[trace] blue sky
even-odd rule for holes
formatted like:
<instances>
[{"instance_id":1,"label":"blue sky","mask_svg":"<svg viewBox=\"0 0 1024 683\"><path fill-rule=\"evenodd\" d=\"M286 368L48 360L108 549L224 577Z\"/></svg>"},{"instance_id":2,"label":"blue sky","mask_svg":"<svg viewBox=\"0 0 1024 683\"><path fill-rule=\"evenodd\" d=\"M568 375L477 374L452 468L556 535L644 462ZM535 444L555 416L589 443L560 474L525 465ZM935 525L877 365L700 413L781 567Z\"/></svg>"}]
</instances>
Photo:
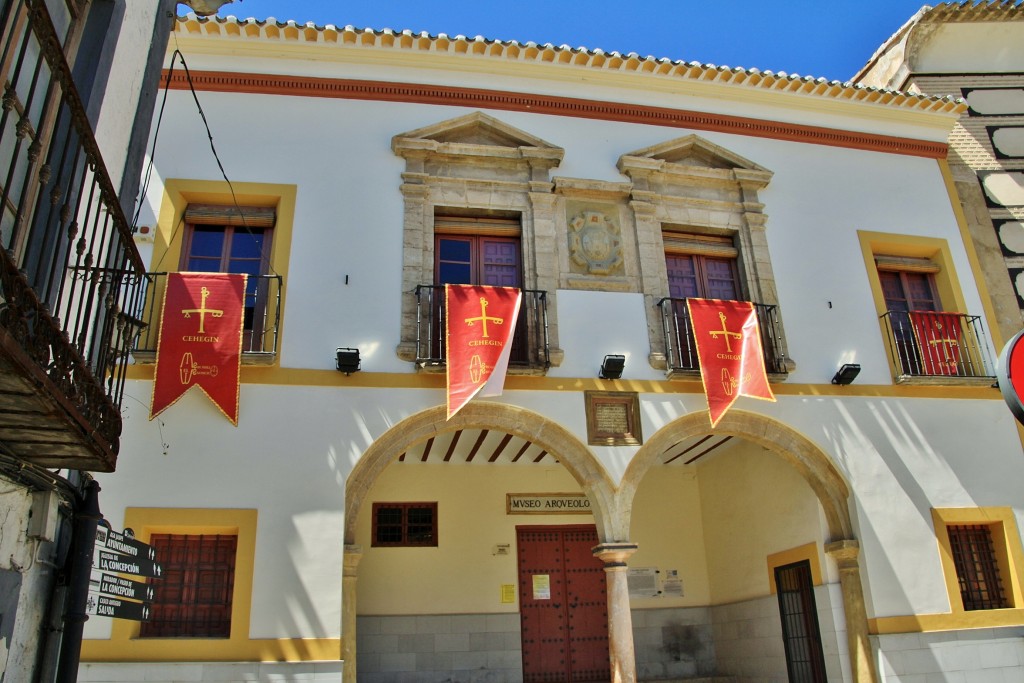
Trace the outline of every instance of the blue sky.
<instances>
[{"instance_id":1,"label":"blue sky","mask_svg":"<svg viewBox=\"0 0 1024 683\"><path fill-rule=\"evenodd\" d=\"M563 44L667 58L847 80L868 60L872 53L925 3L921 0L670 0L631 3L625 0L503 0L363 0L359 2L336 0L237 0L223 7L220 13L246 18L289 20L365 28L422 31L528 42Z\"/></svg>"}]
</instances>

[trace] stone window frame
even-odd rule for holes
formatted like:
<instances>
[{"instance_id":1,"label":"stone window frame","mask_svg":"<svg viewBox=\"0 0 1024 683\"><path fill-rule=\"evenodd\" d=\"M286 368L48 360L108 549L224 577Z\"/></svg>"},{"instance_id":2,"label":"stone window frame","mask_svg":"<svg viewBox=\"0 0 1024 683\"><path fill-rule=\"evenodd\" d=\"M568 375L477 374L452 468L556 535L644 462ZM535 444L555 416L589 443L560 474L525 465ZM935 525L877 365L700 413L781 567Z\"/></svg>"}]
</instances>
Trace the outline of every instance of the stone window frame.
<instances>
[{"instance_id":1,"label":"stone window frame","mask_svg":"<svg viewBox=\"0 0 1024 683\"><path fill-rule=\"evenodd\" d=\"M523 289L546 290L550 365L559 366L564 355L558 344L557 304L558 274L558 197L554 194L549 172L560 164L564 150L479 111L394 136L392 140L392 152L406 161L400 188L404 199L401 334L396 353L400 359L412 362L416 359L416 286L434 283L434 219L436 215L479 217L489 216L515 218L521 222Z\"/></svg>"},{"instance_id":2,"label":"stone window frame","mask_svg":"<svg viewBox=\"0 0 1024 683\"><path fill-rule=\"evenodd\" d=\"M658 302L669 295L664 234L674 232L731 237L738 252L737 263L744 296L751 302L778 306L779 302L766 234L767 217L758 193L767 187L773 175L772 171L697 135L689 135L621 155L616 166L632 183L629 201L634 217L651 352L648 360L653 368L667 370L666 351ZM777 308L782 348L787 348L781 310ZM785 359L787 374L795 371L796 363L788 355ZM772 380L781 381L786 375L773 373Z\"/></svg>"}]
</instances>

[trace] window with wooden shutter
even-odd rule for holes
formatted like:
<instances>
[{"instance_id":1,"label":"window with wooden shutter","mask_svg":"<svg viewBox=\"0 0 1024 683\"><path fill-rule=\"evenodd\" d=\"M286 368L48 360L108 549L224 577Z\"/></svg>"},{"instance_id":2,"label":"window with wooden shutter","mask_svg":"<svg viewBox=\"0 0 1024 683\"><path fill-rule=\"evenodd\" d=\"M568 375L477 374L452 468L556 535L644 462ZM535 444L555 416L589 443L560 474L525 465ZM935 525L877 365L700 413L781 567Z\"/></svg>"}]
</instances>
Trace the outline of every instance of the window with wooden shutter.
<instances>
[{"instance_id":1,"label":"window with wooden shutter","mask_svg":"<svg viewBox=\"0 0 1024 683\"><path fill-rule=\"evenodd\" d=\"M232 604L237 545L237 535L199 535L153 534L149 542L156 550L158 561L163 569L163 577L153 580L155 595L151 620L141 623L140 638L194 637L199 638L230 638Z\"/></svg>"},{"instance_id":2,"label":"window with wooden shutter","mask_svg":"<svg viewBox=\"0 0 1024 683\"><path fill-rule=\"evenodd\" d=\"M742 289L740 285L737 264L737 251L731 239L705 235L671 232L665 232L663 236L666 255L666 266L669 283L669 293L672 298L698 298L736 300L740 298Z\"/></svg>"},{"instance_id":3,"label":"window with wooden shutter","mask_svg":"<svg viewBox=\"0 0 1024 683\"><path fill-rule=\"evenodd\" d=\"M437 502L418 502L416 503L374 503L372 511L373 526L372 533L372 547L438 546L437 521Z\"/></svg>"},{"instance_id":4,"label":"window with wooden shutter","mask_svg":"<svg viewBox=\"0 0 1024 683\"><path fill-rule=\"evenodd\" d=\"M189 272L241 273L248 275L243 312L244 350L259 350L252 340L259 340L264 331L269 295L269 282L259 276L268 275L276 210L271 207L248 207L190 204L183 215L186 226L179 270Z\"/></svg>"}]
</instances>

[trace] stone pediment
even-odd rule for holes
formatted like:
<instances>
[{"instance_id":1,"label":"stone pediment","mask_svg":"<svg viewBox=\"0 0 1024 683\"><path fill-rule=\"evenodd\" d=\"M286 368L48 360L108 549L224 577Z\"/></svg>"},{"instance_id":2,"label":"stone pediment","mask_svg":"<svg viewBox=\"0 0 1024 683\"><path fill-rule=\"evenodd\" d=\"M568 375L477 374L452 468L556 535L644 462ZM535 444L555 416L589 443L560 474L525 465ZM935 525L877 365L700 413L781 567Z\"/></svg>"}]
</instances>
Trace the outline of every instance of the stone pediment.
<instances>
[{"instance_id":1,"label":"stone pediment","mask_svg":"<svg viewBox=\"0 0 1024 683\"><path fill-rule=\"evenodd\" d=\"M510 156L545 158L560 161L565 150L481 112L475 112L464 116L444 121L394 136L392 140L392 147L396 154L415 149L451 154L489 155L505 157Z\"/></svg>"},{"instance_id":2,"label":"stone pediment","mask_svg":"<svg viewBox=\"0 0 1024 683\"><path fill-rule=\"evenodd\" d=\"M770 177L771 172L758 164L697 135L689 135L628 153L621 156L618 163L619 170L626 173L627 169L634 170L646 169L650 170L663 169L668 165L684 167L730 171L749 171L756 175L765 174Z\"/></svg>"}]
</instances>

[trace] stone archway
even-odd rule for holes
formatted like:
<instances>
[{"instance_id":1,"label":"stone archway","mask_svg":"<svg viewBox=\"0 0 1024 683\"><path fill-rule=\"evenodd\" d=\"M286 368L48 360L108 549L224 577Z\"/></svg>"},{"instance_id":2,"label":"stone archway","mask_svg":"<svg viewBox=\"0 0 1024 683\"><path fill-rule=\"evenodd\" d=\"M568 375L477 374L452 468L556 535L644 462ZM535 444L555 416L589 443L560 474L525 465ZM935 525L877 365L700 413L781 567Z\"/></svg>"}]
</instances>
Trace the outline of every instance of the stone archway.
<instances>
[{"instance_id":1,"label":"stone archway","mask_svg":"<svg viewBox=\"0 0 1024 683\"><path fill-rule=\"evenodd\" d=\"M826 453L815 444L785 424L756 413L733 409L726 414L712 431L708 411L689 414L665 426L640 448L628 466L618 493L622 509L629 509L639 483L661 454L683 439L711 432L732 435L757 444L773 452L797 470L815 492L824 510L832 540L852 539L852 525L847 505L849 489L844 479Z\"/></svg>"},{"instance_id":2,"label":"stone archway","mask_svg":"<svg viewBox=\"0 0 1024 683\"><path fill-rule=\"evenodd\" d=\"M557 455L558 459L592 501L595 521L602 542L620 541L629 528L624 528L615 508L616 500L614 484L594 455L577 437L564 428L540 414L521 407L478 400L465 406L450 420L446 420L446 406L439 406L424 410L400 422L376 439L355 465L346 482L345 519L345 544L355 544L357 516L366 495L382 471L404 450L441 432L481 427L504 431L531 441Z\"/></svg>"},{"instance_id":3,"label":"stone archway","mask_svg":"<svg viewBox=\"0 0 1024 683\"><path fill-rule=\"evenodd\" d=\"M578 483L590 500L595 523L602 546L624 540L628 529L628 520L616 507L618 500L613 482L592 452L572 433L540 414L521 407L491 402L477 401L469 404L450 420L446 420L447 411L444 405L423 410L401 421L375 440L355 465L346 482L343 583L342 590L343 610L342 617L344 680L356 680L356 601L357 569L363 550L355 545L357 520L367 495L382 472L405 450L443 432L465 429L482 428L501 430L530 441L557 456L558 461Z\"/></svg>"},{"instance_id":4,"label":"stone archway","mask_svg":"<svg viewBox=\"0 0 1024 683\"><path fill-rule=\"evenodd\" d=\"M868 626L858 561L859 545L854 536L848 505L850 489L831 458L811 440L785 424L760 414L734 409L725 415L714 429L710 428L709 412L705 411L689 414L665 426L642 446L630 462L618 491L617 510L631 510L638 485L664 452L684 439L709 433L732 435L754 443L772 452L795 469L813 490L823 509L828 525L830 538L824 549L837 563L839 567L853 678L857 683L875 683L877 679L868 636Z\"/></svg>"}]
</instances>

